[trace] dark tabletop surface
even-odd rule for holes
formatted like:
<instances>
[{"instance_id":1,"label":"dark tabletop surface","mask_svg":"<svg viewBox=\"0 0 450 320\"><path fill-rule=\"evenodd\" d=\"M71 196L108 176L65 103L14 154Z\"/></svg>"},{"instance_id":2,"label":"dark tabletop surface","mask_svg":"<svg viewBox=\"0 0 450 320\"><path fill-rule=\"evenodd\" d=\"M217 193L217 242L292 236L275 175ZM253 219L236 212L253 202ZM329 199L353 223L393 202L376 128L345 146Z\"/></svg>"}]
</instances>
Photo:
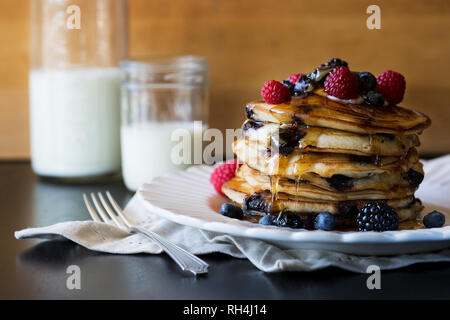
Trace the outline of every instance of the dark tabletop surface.
<instances>
[{"instance_id":1,"label":"dark tabletop surface","mask_svg":"<svg viewBox=\"0 0 450 320\"><path fill-rule=\"evenodd\" d=\"M266 274L255 268L250 262L218 254L203 257L210 265L210 274L197 278L181 273L176 265L165 255L133 255L125 256L96 253L69 242L57 241L15 240L14 231L33 226L43 226L64 221L90 219L81 199L83 192L102 191L109 189L123 207L131 197L120 180L114 182L91 184L63 184L39 179L33 173L28 162L0 162L0 197L1 201L0 228L1 249L0 254L0 299L7 299L159 299L380 299L450 298L450 263L420 264L392 271L381 271L381 290L368 290L366 284L369 275L353 273L334 268L311 273L301 272ZM81 290L68 290L66 286L68 275L65 271L69 265L78 265L81 270Z\"/></svg>"}]
</instances>

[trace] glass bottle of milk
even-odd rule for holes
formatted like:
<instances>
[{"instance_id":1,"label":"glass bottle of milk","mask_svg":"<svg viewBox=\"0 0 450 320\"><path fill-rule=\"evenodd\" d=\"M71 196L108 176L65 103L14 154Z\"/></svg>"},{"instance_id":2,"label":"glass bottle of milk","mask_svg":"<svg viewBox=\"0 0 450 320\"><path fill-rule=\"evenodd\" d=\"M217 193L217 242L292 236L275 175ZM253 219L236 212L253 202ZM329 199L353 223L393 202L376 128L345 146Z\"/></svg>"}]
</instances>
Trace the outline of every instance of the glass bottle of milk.
<instances>
[{"instance_id":1,"label":"glass bottle of milk","mask_svg":"<svg viewBox=\"0 0 450 320\"><path fill-rule=\"evenodd\" d=\"M31 145L31 158L33 170L40 176L73 180L85 179L89 180L119 172L120 168L120 74L118 62L125 57L127 52L126 0L33 0L31 14L31 68L29 76L29 90Z\"/></svg>"},{"instance_id":2,"label":"glass bottle of milk","mask_svg":"<svg viewBox=\"0 0 450 320\"><path fill-rule=\"evenodd\" d=\"M198 56L159 56L142 59L122 61L123 79L121 85L122 122L121 129L122 171L125 184L129 190L136 190L144 183L149 181L158 176L178 170L183 169L192 164L201 164L203 159L202 139L203 133L207 125L209 113L209 94L208 90L209 80L208 64L206 59Z\"/></svg>"}]
</instances>

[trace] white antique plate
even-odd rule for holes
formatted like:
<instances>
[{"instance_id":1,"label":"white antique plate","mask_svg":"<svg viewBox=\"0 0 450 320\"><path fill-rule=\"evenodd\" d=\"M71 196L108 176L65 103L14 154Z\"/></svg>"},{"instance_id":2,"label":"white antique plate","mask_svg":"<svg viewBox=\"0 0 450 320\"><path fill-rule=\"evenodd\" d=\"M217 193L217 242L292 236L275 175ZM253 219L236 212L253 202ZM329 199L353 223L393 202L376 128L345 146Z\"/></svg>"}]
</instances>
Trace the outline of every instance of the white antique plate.
<instances>
[{"instance_id":1,"label":"white antique plate","mask_svg":"<svg viewBox=\"0 0 450 320\"><path fill-rule=\"evenodd\" d=\"M446 226L442 228L378 232L311 231L299 229L282 228L271 226L265 226L221 216L218 212L219 206L228 199L217 194L209 183L209 176L214 168L207 166L199 166L157 178L149 183L142 186L138 193L143 199L148 209L167 219L177 223L210 231L263 240L285 248L303 248L329 250L362 255L389 255L430 251L450 247L450 156L445 156L425 163L426 178L417 193L417 197L421 199L425 206L424 214L436 209L446 214Z\"/></svg>"}]
</instances>

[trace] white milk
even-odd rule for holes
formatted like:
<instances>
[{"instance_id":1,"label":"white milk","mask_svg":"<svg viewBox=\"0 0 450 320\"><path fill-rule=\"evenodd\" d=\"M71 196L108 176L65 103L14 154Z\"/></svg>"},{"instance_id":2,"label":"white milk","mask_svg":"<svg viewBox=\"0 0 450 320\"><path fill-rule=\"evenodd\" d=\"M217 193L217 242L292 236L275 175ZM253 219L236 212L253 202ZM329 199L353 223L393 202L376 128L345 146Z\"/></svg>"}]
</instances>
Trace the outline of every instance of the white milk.
<instances>
[{"instance_id":1,"label":"white milk","mask_svg":"<svg viewBox=\"0 0 450 320\"><path fill-rule=\"evenodd\" d=\"M138 189L142 184L151 180L155 177L177 170L184 169L193 163L195 151L197 155L196 163L201 164L202 140L202 134L205 127L194 128L194 122L146 122L148 123L123 125L121 129L122 169L124 181L127 188L134 191ZM181 146L185 147L182 152L178 152ZM182 158L183 154L186 158Z\"/></svg>"},{"instance_id":2,"label":"white milk","mask_svg":"<svg viewBox=\"0 0 450 320\"><path fill-rule=\"evenodd\" d=\"M30 72L30 110L32 167L38 175L51 177L75 178L101 175L120 171L120 91L119 87L120 73L118 68L81 68L69 70L45 69L35 69Z\"/></svg>"}]
</instances>

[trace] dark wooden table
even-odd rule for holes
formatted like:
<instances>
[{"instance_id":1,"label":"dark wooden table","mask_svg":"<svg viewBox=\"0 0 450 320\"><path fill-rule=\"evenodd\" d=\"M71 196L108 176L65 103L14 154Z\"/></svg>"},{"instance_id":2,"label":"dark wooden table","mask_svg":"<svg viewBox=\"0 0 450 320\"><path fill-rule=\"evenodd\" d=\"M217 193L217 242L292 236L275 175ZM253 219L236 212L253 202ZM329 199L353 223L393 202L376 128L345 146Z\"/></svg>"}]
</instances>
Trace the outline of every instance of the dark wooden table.
<instances>
[{"instance_id":1,"label":"dark wooden table","mask_svg":"<svg viewBox=\"0 0 450 320\"><path fill-rule=\"evenodd\" d=\"M22 240L14 240L13 231L32 226L42 226L69 220L84 220L89 218L80 197L85 192L110 190L123 207L132 195L125 188L121 181L99 184L60 184L39 179L33 173L28 163L4 163L0 164L0 194L1 200L0 231L0 299L60 299L101 298L110 299L263 299L379 299L450 298L450 263L423 264L392 271L383 271L381 275L381 290L368 290L366 285L367 275L348 272L333 268L311 273L297 272L274 274L266 274L258 270L249 262L218 254L203 257L210 265L210 272L206 277L195 278L181 273L176 265L165 255L137 255L125 256L96 253L69 242ZM66 283L68 276L66 270L69 265L78 265L81 270L81 290L67 290Z\"/></svg>"}]
</instances>

